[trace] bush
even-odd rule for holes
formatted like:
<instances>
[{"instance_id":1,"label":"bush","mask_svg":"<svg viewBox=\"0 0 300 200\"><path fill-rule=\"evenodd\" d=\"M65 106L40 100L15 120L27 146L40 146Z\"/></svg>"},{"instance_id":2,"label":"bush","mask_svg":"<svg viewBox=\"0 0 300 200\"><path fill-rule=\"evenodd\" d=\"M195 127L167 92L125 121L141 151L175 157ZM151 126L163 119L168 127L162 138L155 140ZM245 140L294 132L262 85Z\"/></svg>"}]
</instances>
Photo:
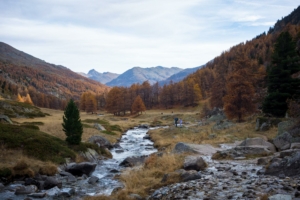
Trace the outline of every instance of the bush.
<instances>
[{"instance_id":1,"label":"bush","mask_svg":"<svg viewBox=\"0 0 300 200\"><path fill-rule=\"evenodd\" d=\"M6 178L12 175L12 171L8 168L0 168L0 177L5 177Z\"/></svg>"}]
</instances>

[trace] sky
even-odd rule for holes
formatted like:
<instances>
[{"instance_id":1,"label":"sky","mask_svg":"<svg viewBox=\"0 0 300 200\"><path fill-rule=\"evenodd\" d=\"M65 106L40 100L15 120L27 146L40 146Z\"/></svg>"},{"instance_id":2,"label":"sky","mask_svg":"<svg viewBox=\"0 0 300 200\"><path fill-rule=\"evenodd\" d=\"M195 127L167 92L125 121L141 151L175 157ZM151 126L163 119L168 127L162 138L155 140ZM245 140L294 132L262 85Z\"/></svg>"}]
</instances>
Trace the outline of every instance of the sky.
<instances>
[{"instance_id":1,"label":"sky","mask_svg":"<svg viewBox=\"0 0 300 200\"><path fill-rule=\"evenodd\" d=\"M75 72L81 72L88 73L89 70L94 69L99 72L111 72L120 74L133 67L139 66L144 68L158 66L188 68L196 67L204 64L236 44L250 40L261 33L266 32L274 25L276 21L289 14L299 6L299 2L294 0L0 0L0 41L8 44L17 49L53 64L65 66Z\"/></svg>"}]
</instances>

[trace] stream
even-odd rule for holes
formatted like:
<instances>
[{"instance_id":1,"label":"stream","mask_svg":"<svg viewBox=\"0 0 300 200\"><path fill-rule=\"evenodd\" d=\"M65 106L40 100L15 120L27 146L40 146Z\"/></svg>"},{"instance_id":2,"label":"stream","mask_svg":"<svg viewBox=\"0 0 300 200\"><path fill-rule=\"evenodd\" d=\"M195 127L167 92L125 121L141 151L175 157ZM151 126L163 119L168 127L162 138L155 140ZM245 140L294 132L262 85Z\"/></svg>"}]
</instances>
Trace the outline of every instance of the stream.
<instances>
[{"instance_id":1,"label":"stream","mask_svg":"<svg viewBox=\"0 0 300 200\"><path fill-rule=\"evenodd\" d=\"M39 192L40 194L47 193L45 197L39 199L47 200L58 199L77 199L84 196L109 195L113 192L114 189L121 188L123 187L122 183L113 178L116 174L120 174L124 167L120 166L121 162L128 157L136 156L136 157L148 155L158 151L153 147L153 142L149 140L143 138L146 136L149 129L143 128L135 128L127 131L121 138L118 147L110 150L113 156L113 159L101 160L98 162L95 170L91 176L99 177L99 181L95 184L89 184L88 182L89 178L79 177L73 182L67 181L65 177L63 177L58 174L56 176L57 179L62 181L62 189L55 187L51 189L47 190L43 190ZM15 195L16 188L17 189L24 186L24 181L16 181L6 186L0 187L0 200L23 200L28 196L25 194ZM71 193L71 197L67 196ZM30 199L36 199L34 198L27 198Z\"/></svg>"}]
</instances>

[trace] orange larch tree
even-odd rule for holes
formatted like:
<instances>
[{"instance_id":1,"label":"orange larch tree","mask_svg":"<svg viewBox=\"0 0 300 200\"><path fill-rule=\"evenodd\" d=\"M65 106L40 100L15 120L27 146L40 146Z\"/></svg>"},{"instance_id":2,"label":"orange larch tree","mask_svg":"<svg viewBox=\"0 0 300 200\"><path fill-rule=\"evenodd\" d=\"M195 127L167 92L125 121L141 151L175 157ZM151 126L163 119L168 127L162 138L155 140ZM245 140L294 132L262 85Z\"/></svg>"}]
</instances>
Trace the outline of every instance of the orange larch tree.
<instances>
[{"instance_id":1,"label":"orange larch tree","mask_svg":"<svg viewBox=\"0 0 300 200\"><path fill-rule=\"evenodd\" d=\"M133 113L137 113L141 112L141 113L146 110L146 106L145 106L143 101L141 97L138 95L135 99L132 105L131 109Z\"/></svg>"}]
</instances>

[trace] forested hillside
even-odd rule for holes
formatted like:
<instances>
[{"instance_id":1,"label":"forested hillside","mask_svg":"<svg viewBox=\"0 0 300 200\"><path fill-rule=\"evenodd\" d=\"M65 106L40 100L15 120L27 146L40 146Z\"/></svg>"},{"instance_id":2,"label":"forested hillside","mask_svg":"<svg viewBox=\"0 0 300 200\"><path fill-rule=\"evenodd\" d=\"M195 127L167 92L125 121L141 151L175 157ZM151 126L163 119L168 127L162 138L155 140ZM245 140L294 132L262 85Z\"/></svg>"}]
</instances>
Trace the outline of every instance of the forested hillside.
<instances>
[{"instance_id":1,"label":"forested hillside","mask_svg":"<svg viewBox=\"0 0 300 200\"><path fill-rule=\"evenodd\" d=\"M66 100L73 98L78 101L81 94L88 90L98 93L103 93L108 87L97 82L84 77L62 66L53 65L18 50L4 43L0 43L0 77L1 95L5 97L9 97L13 99L17 97L18 93L22 96L29 94L33 103L38 106L42 107L55 108L59 109L64 107Z\"/></svg>"},{"instance_id":2,"label":"forested hillside","mask_svg":"<svg viewBox=\"0 0 300 200\"><path fill-rule=\"evenodd\" d=\"M106 101L110 102L106 107L108 111L117 114L121 114L131 110L131 106L134 100L137 95L141 96L145 104L148 109L157 106L159 107L170 108L177 105L186 106L190 106L197 105L200 99L209 99L210 107L215 107L224 108L224 100L228 102L230 98L224 98L227 94L234 97L235 87L243 84L242 90L248 90L249 94L240 98L250 98L253 108L246 112L255 112L261 109L263 101L267 94L267 75L272 66L272 55L275 43L279 35L283 32L288 31L297 45L296 53L300 54L300 6L291 13L291 14L279 21L266 34L265 32L246 42L238 44L225 51L219 56L209 62L202 68L185 78L184 80L177 83L171 83L162 87L157 84L151 86L148 81L141 84L135 84L128 88L122 87L114 87L107 96ZM233 81L238 82L238 84L229 84Z\"/></svg>"}]
</instances>

